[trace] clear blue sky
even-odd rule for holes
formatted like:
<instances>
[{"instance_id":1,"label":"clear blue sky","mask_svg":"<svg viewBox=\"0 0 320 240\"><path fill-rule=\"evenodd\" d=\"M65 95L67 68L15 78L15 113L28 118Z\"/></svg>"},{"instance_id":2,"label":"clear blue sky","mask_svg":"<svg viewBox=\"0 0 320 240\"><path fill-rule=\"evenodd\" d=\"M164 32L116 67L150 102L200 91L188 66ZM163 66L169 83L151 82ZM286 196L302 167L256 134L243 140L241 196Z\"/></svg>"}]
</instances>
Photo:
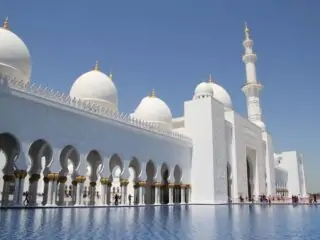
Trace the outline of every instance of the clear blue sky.
<instances>
[{"instance_id":1,"label":"clear blue sky","mask_svg":"<svg viewBox=\"0 0 320 240\"><path fill-rule=\"evenodd\" d=\"M320 0L271 0L267 1L247 0L221 0L217 1L171 0L153 1L147 0L87 1L63 0L49 1L30 0L26 1L11 0L1 2L0 17L9 16L10 28L20 36L29 47L33 62L33 81L67 92L75 79L82 73L92 69L96 60L100 61L101 70L108 72L112 69L114 80L119 92L120 110L126 112L132 112L142 98L154 88L159 96L171 107L174 116L182 116L184 100L192 98L194 87L201 81L205 80L210 72L216 81L226 88L231 95L235 110L246 116L246 105L244 95L240 89L245 80L244 66L241 60L244 21L248 22L254 42L254 48L258 56L257 69L258 78L265 86L261 101L265 119L268 129L273 135L276 151L296 149L304 154L308 187L309 191L320 191L319 178L320 161L319 157L320 113L319 109L320 69L320 26Z\"/></svg>"}]
</instances>

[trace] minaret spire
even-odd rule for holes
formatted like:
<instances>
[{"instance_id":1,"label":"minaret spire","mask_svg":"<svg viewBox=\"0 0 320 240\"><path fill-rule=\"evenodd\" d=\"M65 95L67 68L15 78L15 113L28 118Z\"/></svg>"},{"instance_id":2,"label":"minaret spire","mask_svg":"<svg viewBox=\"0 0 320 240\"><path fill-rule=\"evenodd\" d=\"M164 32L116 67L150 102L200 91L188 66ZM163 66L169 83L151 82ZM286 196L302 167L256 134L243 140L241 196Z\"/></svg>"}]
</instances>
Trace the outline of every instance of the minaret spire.
<instances>
[{"instance_id":1,"label":"minaret spire","mask_svg":"<svg viewBox=\"0 0 320 240\"><path fill-rule=\"evenodd\" d=\"M96 61L94 69L95 71L99 71L99 61Z\"/></svg>"},{"instance_id":2,"label":"minaret spire","mask_svg":"<svg viewBox=\"0 0 320 240\"><path fill-rule=\"evenodd\" d=\"M245 27L244 31L245 33L245 39L248 40L250 39L250 29L248 27L247 22L245 22Z\"/></svg>"},{"instance_id":3,"label":"minaret spire","mask_svg":"<svg viewBox=\"0 0 320 240\"><path fill-rule=\"evenodd\" d=\"M242 89L245 94L247 99L248 119L257 125L264 131L266 130L265 124L263 122L262 115L262 111L260 105L260 93L264 86L258 82L256 76L256 68L255 64L257 59L257 55L253 51L253 41L250 37L250 30L245 22L245 41L244 39L243 44L245 52L242 59L245 64L246 70L246 82Z\"/></svg>"},{"instance_id":4,"label":"minaret spire","mask_svg":"<svg viewBox=\"0 0 320 240\"><path fill-rule=\"evenodd\" d=\"M150 97L156 97L156 93L154 88L153 87Z\"/></svg>"},{"instance_id":5,"label":"minaret spire","mask_svg":"<svg viewBox=\"0 0 320 240\"><path fill-rule=\"evenodd\" d=\"M8 29L9 29L9 26L8 17L6 17L3 25L3 28Z\"/></svg>"}]
</instances>

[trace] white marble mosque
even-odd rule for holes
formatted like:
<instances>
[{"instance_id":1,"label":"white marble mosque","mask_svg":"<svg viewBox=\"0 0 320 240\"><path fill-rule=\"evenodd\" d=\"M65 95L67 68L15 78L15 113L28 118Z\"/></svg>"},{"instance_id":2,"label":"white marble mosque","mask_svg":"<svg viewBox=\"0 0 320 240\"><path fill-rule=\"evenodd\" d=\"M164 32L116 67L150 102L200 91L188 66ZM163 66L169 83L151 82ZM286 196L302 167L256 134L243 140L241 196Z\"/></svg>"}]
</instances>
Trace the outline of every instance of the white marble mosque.
<instances>
[{"instance_id":1,"label":"white marble mosque","mask_svg":"<svg viewBox=\"0 0 320 240\"><path fill-rule=\"evenodd\" d=\"M28 48L9 25L7 18L0 30L0 103L1 116L0 127L1 206L15 206L22 205L27 195L30 205L112 205L116 194L120 197L119 204L134 204L209 204L237 202L240 196L256 199L259 195L306 196L306 185L302 155L295 151L275 153L271 136L263 119L259 96L263 86L257 81L255 64L257 57L253 50L253 44L248 27L245 27L244 54L242 58L247 78L242 88L247 100L248 118L241 116L233 108L231 97L226 90L210 77L207 82L202 82L195 88L193 96L190 88L190 98L184 101L184 115L173 119L170 108L153 90L151 94L143 98L132 113L122 113L118 108L118 97L116 83L110 74L103 73L98 64L90 71L83 74L74 81L69 93L62 93L46 87L32 83L31 58Z\"/></svg>"}]
</instances>

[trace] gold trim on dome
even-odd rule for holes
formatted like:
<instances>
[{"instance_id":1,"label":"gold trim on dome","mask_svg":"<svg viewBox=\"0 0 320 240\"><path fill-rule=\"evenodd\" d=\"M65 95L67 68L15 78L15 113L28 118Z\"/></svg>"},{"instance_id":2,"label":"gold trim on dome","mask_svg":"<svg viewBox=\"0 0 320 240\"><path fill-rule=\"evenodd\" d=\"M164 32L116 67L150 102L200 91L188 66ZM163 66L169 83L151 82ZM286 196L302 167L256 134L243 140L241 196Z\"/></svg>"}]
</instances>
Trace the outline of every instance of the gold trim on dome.
<instances>
[{"instance_id":1,"label":"gold trim on dome","mask_svg":"<svg viewBox=\"0 0 320 240\"><path fill-rule=\"evenodd\" d=\"M3 28L8 29L9 29L9 25L8 18L7 16L4 22L3 27Z\"/></svg>"}]
</instances>

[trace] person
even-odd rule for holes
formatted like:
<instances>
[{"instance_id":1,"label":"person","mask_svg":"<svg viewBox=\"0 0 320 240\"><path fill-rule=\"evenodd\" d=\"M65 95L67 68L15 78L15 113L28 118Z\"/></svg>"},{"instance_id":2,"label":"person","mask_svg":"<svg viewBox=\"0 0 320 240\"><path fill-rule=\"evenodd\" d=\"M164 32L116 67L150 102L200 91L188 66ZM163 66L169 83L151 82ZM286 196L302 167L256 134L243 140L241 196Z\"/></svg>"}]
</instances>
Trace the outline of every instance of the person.
<instances>
[{"instance_id":1,"label":"person","mask_svg":"<svg viewBox=\"0 0 320 240\"><path fill-rule=\"evenodd\" d=\"M314 201L312 202L317 203L317 195L315 194L313 195L313 199Z\"/></svg>"},{"instance_id":2,"label":"person","mask_svg":"<svg viewBox=\"0 0 320 240\"><path fill-rule=\"evenodd\" d=\"M25 193L25 198L24 202L23 202L25 206L28 206L29 204L29 194L27 190Z\"/></svg>"},{"instance_id":3,"label":"person","mask_svg":"<svg viewBox=\"0 0 320 240\"><path fill-rule=\"evenodd\" d=\"M119 198L118 194L115 194L115 205L118 205Z\"/></svg>"},{"instance_id":4,"label":"person","mask_svg":"<svg viewBox=\"0 0 320 240\"><path fill-rule=\"evenodd\" d=\"M130 204L131 206L132 196L130 193L128 197L129 202L129 206Z\"/></svg>"}]
</instances>

